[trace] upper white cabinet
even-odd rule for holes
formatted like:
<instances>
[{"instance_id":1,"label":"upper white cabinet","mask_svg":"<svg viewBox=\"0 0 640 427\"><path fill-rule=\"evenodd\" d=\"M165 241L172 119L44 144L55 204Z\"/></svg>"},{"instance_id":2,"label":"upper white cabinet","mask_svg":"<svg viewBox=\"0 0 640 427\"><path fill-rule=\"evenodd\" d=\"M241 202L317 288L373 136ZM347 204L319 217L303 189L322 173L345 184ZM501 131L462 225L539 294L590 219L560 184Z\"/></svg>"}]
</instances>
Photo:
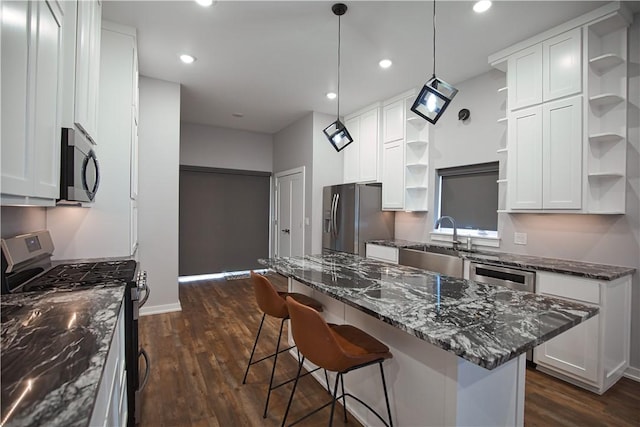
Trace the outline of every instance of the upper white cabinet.
<instances>
[{"instance_id":1,"label":"upper white cabinet","mask_svg":"<svg viewBox=\"0 0 640 427\"><path fill-rule=\"evenodd\" d=\"M576 94L582 92L582 57L581 28L577 28L573 30L544 41L542 45L543 80L543 102L554 100L559 98Z\"/></svg>"},{"instance_id":2,"label":"upper white cabinet","mask_svg":"<svg viewBox=\"0 0 640 427\"><path fill-rule=\"evenodd\" d=\"M78 13L76 37L77 48L76 53L76 86L75 99L74 122L95 144L98 140L98 100L100 65L100 47L102 4L96 0L90 1L78 1Z\"/></svg>"},{"instance_id":3,"label":"upper white cabinet","mask_svg":"<svg viewBox=\"0 0 640 427\"><path fill-rule=\"evenodd\" d=\"M379 167L381 158L380 145L379 106L375 105L368 108L363 112L355 114L345 118L345 125L355 141L344 149L344 183L363 182L375 182L379 181Z\"/></svg>"},{"instance_id":4,"label":"upper white cabinet","mask_svg":"<svg viewBox=\"0 0 640 427\"><path fill-rule=\"evenodd\" d=\"M598 315L550 340L534 349L534 361L539 369L599 394L603 393L620 379L629 365L630 349L630 321L631 279L630 275L611 281L603 281L546 272L537 272L536 281L536 293L586 304L598 306L600 311Z\"/></svg>"},{"instance_id":5,"label":"upper white cabinet","mask_svg":"<svg viewBox=\"0 0 640 427\"><path fill-rule=\"evenodd\" d=\"M62 62L62 27L63 11L60 3L39 1L26 2L18 1L3 1L2 9L2 204L38 205L42 206L53 205L59 193L60 153L60 81Z\"/></svg>"},{"instance_id":6,"label":"upper white cabinet","mask_svg":"<svg viewBox=\"0 0 640 427\"><path fill-rule=\"evenodd\" d=\"M415 91L409 91L386 102L383 107L383 141L382 208L388 210L423 211L428 210L428 201L427 196L429 147L428 142L428 123L410 110L415 98Z\"/></svg>"},{"instance_id":7,"label":"upper white cabinet","mask_svg":"<svg viewBox=\"0 0 640 427\"><path fill-rule=\"evenodd\" d=\"M632 15L623 3L611 2L591 12L494 54L489 57L489 64L507 73L507 88L500 89L508 92L507 117L498 119L508 123L506 148L498 150L508 152L506 186L505 209L508 213L524 211L611 214L625 214L627 180L626 175L628 102L627 27L632 21Z\"/></svg>"},{"instance_id":8,"label":"upper white cabinet","mask_svg":"<svg viewBox=\"0 0 640 427\"><path fill-rule=\"evenodd\" d=\"M535 45L510 56L508 60L508 71L507 75L508 87L508 104L511 111L532 105L538 104L542 102L542 45Z\"/></svg>"}]
</instances>

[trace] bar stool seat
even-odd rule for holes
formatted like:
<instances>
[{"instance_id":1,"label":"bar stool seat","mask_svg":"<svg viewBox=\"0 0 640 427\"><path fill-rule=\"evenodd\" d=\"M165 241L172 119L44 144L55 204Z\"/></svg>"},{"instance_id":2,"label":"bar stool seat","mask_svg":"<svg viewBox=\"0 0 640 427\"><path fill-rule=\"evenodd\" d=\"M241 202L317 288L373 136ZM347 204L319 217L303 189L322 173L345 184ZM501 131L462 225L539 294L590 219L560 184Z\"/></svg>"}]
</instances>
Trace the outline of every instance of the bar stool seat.
<instances>
[{"instance_id":1,"label":"bar stool seat","mask_svg":"<svg viewBox=\"0 0 640 427\"><path fill-rule=\"evenodd\" d=\"M299 351L303 356L299 363L298 371L282 423L284 427L290 409L304 360L307 359L317 366L337 373L331 401L320 407L291 424L293 425L331 404L330 426L332 425L335 402L342 398L344 411L344 420L347 421L346 408L346 396L353 398L371 411L387 426L393 426L382 361L394 357L386 345L365 332L351 325L337 325L327 323L319 313L299 303L289 296L286 300L291 320L291 331ZM388 423L374 410L359 398L344 391L343 375L350 371L372 365L379 364L388 417ZM342 388L342 395L337 397L337 389L339 381Z\"/></svg>"},{"instance_id":2,"label":"bar stool seat","mask_svg":"<svg viewBox=\"0 0 640 427\"><path fill-rule=\"evenodd\" d=\"M250 366L270 358L274 358L264 410L263 418L267 418L267 414L271 391L294 380L293 378L277 385L273 384L278 354L296 347L294 345L280 350L280 345L284 323L289 319L289 314L286 302L286 298L290 298L296 301L300 304L316 312L321 312L323 309L321 304L316 300L310 297L300 293L278 292L267 277L255 273L251 270L251 277L255 293L256 301L263 314L256 336L248 363L245 372L242 383L245 385ZM264 321L267 315L281 319L280 328L275 352L255 361L253 359Z\"/></svg>"}]
</instances>

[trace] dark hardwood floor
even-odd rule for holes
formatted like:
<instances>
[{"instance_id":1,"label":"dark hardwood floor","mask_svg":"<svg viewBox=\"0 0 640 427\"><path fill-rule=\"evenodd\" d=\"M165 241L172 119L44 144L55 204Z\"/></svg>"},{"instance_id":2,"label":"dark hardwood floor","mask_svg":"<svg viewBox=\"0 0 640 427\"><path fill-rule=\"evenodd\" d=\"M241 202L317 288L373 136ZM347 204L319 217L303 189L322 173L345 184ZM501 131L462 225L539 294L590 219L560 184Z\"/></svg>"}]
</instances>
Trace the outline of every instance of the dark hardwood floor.
<instances>
[{"instance_id":1,"label":"dark hardwood floor","mask_svg":"<svg viewBox=\"0 0 640 427\"><path fill-rule=\"evenodd\" d=\"M272 392L268 419L261 418L270 372L270 362L263 362L252 366L246 384L241 383L261 315L256 305L251 284L247 278L229 281L219 280L179 285L182 312L141 317L140 323L140 340L152 360L151 376L143 394L141 427L176 426L279 426L292 387L288 384ZM531 426L640 426L640 383L624 378L601 397L533 370L527 370L525 424ZM308 377L300 382L289 418L292 421L329 400L329 395L315 380ZM276 319L267 319L257 351L258 356L267 354L275 345L279 323ZM294 359L285 354L278 360L277 382L295 376L297 364ZM326 409L298 425L305 426L323 426L327 423L330 410ZM271 281L281 290L286 290L286 279L274 274ZM358 422L349 415L348 426L360 426ZM335 421L336 425L344 425L338 409Z\"/></svg>"}]
</instances>

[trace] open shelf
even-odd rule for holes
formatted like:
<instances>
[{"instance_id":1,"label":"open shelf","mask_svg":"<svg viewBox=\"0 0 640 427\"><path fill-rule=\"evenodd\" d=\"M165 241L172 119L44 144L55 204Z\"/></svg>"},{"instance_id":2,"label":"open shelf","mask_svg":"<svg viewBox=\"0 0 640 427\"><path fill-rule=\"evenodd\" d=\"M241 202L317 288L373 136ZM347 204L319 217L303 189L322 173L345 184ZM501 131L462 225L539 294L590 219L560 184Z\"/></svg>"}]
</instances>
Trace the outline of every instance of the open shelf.
<instances>
[{"instance_id":1,"label":"open shelf","mask_svg":"<svg viewBox=\"0 0 640 427\"><path fill-rule=\"evenodd\" d=\"M406 167L411 168L427 168L429 164L416 162L417 163L408 163L407 162Z\"/></svg>"},{"instance_id":2,"label":"open shelf","mask_svg":"<svg viewBox=\"0 0 640 427\"><path fill-rule=\"evenodd\" d=\"M420 117L416 116L409 116L411 117L407 117L406 122L409 123L414 126L418 127L422 127L427 124L426 120Z\"/></svg>"},{"instance_id":3,"label":"open shelf","mask_svg":"<svg viewBox=\"0 0 640 427\"><path fill-rule=\"evenodd\" d=\"M418 146L421 145L427 145L428 143L429 142L422 140L418 139L415 139L411 140L407 140L405 144Z\"/></svg>"},{"instance_id":4,"label":"open shelf","mask_svg":"<svg viewBox=\"0 0 640 427\"><path fill-rule=\"evenodd\" d=\"M499 184L505 184L509 181L506 179L498 179L496 182Z\"/></svg>"},{"instance_id":5,"label":"open shelf","mask_svg":"<svg viewBox=\"0 0 640 427\"><path fill-rule=\"evenodd\" d=\"M608 53L593 58L588 61L591 67L596 73L600 75L611 69L624 62L624 59L620 55L613 53Z\"/></svg>"},{"instance_id":6,"label":"open shelf","mask_svg":"<svg viewBox=\"0 0 640 427\"><path fill-rule=\"evenodd\" d=\"M496 153L500 154L501 153L506 153L508 152L508 148L503 148L496 150Z\"/></svg>"},{"instance_id":7,"label":"open shelf","mask_svg":"<svg viewBox=\"0 0 640 427\"><path fill-rule=\"evenodd\" d=\"M598 133L589 135L589 140L593 143L610 143L617 142L623 139L622 135L615 133Z\"/></svg>"},{"instance_id":8,"label":"open shelf","mask_svg":"<svg viewBox=\"0 0 640 427\"><path fill-rule=\"evenodd\" d=\"M509 87L505 86L500 88L496 91L499 93L505 92L509 89L507 88Z\"/></svg>"},{"instance_id":9,"label":"open shelf","mask_svg":"<svg viewBox=\"0 0 640 427\"><path fill-rule=\"evenodd\" d=\"M616 94L610 93L603 94L592 96L589 99L590 104L595 107L601 107L613 105L617 104L623 101L622 97Z\"/></svg>"},{"instance_id":10,"label":"open shelf","mask_svg":"<svg viewBox=\"0 0 640 427\"><path fill-rule=\"evenodd\" d=\"M508 119L507 117L503 117L499 119L498 118L497 123L505 123L509 120Z\"/></svg>"}]
</instances>

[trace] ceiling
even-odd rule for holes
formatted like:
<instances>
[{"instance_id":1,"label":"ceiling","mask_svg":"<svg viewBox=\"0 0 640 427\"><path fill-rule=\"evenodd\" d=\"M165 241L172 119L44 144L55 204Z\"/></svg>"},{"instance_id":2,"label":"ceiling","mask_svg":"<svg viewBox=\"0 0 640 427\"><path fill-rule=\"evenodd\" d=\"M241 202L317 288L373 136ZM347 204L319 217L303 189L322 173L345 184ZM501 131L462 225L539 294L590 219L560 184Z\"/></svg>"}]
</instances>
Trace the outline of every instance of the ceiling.
<instances>
[{"instance_id":1,"label":"ceiling","mask_svg":"<svg viewBox=\"0 0 640 427\"><path fill-rule=\"evenodd\" d=\"M181 83L181 121L267 133L275 133L312 111L336 114L336 100L327 100L325 93L337 90L337 18L331 11L332 1L219 1L207 9L190 0L177 1L104 1L102 18L137 28L140 71L145 76ZM423 84L432 73L432 37L431 16L433 3L429 1L346 1L349 9L342 19L341 114L346 114ZM487 58L490 54L605 4L601 1L494 1L492 8L484 14L475 14L470 1L438 1L437 6L437 76L453 84L488 71ZM177 57L182 53L194 55L198 61L189 65L182 64ZM393 60L392 68L383 70L377 64L382 57ZM234 117L233 113L242 113L243 117Z\"/></svg>"}]
</instances>

